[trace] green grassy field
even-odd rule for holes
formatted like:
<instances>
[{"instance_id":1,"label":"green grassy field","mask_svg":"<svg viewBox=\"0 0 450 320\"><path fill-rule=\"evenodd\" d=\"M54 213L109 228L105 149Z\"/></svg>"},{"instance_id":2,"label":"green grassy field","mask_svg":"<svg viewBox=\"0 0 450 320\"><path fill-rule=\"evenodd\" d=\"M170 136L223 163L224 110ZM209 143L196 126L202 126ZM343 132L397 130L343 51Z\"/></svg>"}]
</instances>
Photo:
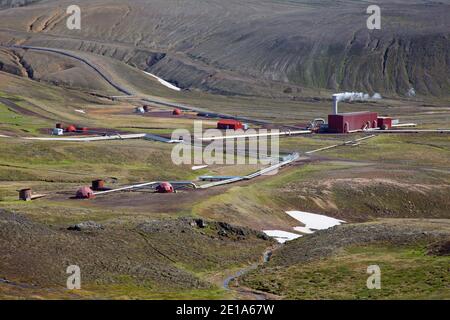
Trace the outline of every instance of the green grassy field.
<instances>
[{"instance_id":1,"label":"green grassy field","mask_svg":"<svg viewBox=\"0 0 450 320\"><path fill-rule=\"evenodd\" d=\"M416 135L401 134L397 135L383 135L370 139L351 151L347 148L340 148L324 151L322 155L340 159L366 161L371 161L389 164L389 163L400 164L407 166L414 166L432 168L450 168L450 144L448 135L442 134Z\"/></svg>"},{"instance_id":2,"label":"green grassy field","mask_svg":"<svg viewBox=\"0 0 450 320\"><path fill-rule=\"evenodd\" d=\"M450 292L448 286L450 282L450 276L448 272L449 257L428 255L424 246L413 246L401 247L381 244L367 246L363 245L347 248L335 256L317 261L295 265L285 268L273 268L257 273L252 273L244 277L243 284L259 290L267 291L290 299L450 299ZM366 282L369 276L366 271L369 265L378 265L381 270L381 289L367 289Z\"/></svg>"},{"instance_id":3,"label":"green grassy field","mask_svg":"<svg viewBox=\"0 0 450 320\"><path fill-rule=\"evenodd\" d=\"M24 116L12 111L4 104L0 102L0 130L11 131L17 133L22 133L36 134L39 129L43 128L48 127L48 121L43 120L35 117Z\"/></svg>"}]
</instances>

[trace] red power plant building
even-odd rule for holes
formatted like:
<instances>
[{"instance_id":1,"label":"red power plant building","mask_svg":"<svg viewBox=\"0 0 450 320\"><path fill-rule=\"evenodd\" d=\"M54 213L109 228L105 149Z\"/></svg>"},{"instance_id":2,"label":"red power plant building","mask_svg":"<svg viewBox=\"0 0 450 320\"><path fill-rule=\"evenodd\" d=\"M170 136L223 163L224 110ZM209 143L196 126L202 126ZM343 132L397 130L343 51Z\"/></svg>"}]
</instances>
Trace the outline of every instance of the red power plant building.
<instances>
[{"instance_id":1,"label":"red power plant building","mask_svg":"<svg viewBox=\"0 0 450 320\"><path fill-rule=\"evenodd\" d=\"M383 130L390 129L392 126L392 118L388 117L378 117L378 113L366 111L360 112L343 113L339 113L338 110L339 95L333 95L333 114L328 115L328 131L334 133L346 133L366 130L379 128Z\"/></svg>"},{"instance_id":2,"label":"red power plant building","mask_svg":"<svg viewBox=\"0 0 450 320\"><path fill-rule=\"evenodd\" d=\"M360 131L365 129L376 128L378 127L378 114L374 112L355 112L351 113L344 113L338 114L328 115L328 131L335 133L347 133L356 131Z\"/></svg>"},{"instance_id":3,"label":"red power plant building","mask_svg":"<svg viewBox=\"0 0 450 320\"><path fill-rule=\"evenodd\" d=\"M217 125L217 129L227 130L228 129L236 130L245 128L244 127L244 126L240 121L234 120L229 119L231 120L225 119L227 120L222 120L218 121Z\"/></svg>"}]
</instances>

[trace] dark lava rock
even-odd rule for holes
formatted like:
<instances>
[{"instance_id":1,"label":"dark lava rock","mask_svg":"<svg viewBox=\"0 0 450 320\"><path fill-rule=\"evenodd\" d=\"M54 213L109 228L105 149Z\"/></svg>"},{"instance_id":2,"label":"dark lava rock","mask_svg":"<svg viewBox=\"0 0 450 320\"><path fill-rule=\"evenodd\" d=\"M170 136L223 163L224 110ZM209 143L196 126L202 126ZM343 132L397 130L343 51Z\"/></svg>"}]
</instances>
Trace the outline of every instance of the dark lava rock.
<instances>
[{"instance_id":1,"label":"dark lava rock","mask_svg":"<svg viewBox=\"0 0 450 320\"><path fill-rule=\"evenodd\" d=\"M71 231L84 231L103 230L104 228L104 226L92 221L85 221L87 222L82 222L68 227L67 229Z\"/></svg>"},{"instance_id":2,"label":"dark lava rock","mask_svg":"<svg viewBox=\"0 0 450 320\"><path fill-rule=\"evenodd\" d=\"M247 230L249 229L243 227L233 226L227 223L223 222L218 222L218 224L219 232L223 231L223 232L241 236L246 236L250 234L250 230Z\"/></svg>"},{"instance_id":3,"label":"dark lava rock","mask_svg":"<svg viewBox=\"0 0 450 320\"><path fill-rule=\"evenodd\" d=\"M428 252L426 252L430 255L443 256L450 256L450 239L447 239L447 240L440 242L432 244L428 247Z\"/></svg>"},{"instance_id":4,"label":"dark lava rock","mask_svg":"<svg viewBox=\"0 0 450 320\"><path fill-rule=\"evenodd\" d=\"M199 228L206 228L208 225L206 221L202 219L196 219L194 220L196 224Z\"/></svg>"},{"instance_id":5,"label":"dark lava rock","mask_svg":"<svg viewBox=\"0 0 450 320\"><path fill-rule=\"evenodd\" d=\"M151 220L137 226L137 229L146 233L191 233L195 233L197 228L202 229L208 228L208 230L214 232L219 236L225 238L230 238L236 240L245 240L254 237L264 240L272 240L262 232L245 227L233 225L223 222L210 221L200 218L181 217L176 219L158 220ZM208 234L213 236L207 232L201 232L200 234L204 235Z\"/></svg>"},{"instance_id":6,"label":"dark lava rock","mask_svg":"<svg viewBox=\"0 0 450 320\"><path fill-rule=\"evenodd\" d=\"M219 230L218 233L218 235L223 237L227 237L228 235L226 231L222 229L223 230Z\"/></svg>"}]
</instances>

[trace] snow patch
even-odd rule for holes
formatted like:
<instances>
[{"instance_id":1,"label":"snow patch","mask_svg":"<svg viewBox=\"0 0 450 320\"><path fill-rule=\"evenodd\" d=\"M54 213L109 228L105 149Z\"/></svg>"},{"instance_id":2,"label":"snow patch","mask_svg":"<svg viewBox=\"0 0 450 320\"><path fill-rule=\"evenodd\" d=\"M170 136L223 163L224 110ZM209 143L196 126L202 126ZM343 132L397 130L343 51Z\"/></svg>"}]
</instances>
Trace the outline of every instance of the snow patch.
<instances>
[{"instance_id":1,"label":"snow patch","mask_svg":"<svg viewBox=\"0 0 450 320\"><path fill-rule=\"evenodd\" d=\"M80 109L76 109L73 111L80 113L85 114L85 111Z\"/></svg>"},{"instance_id":2,"label":"snow patch","mask_svg":"<svg viewBox=\"0 0 450 320\"><path fill-rule=\"evenodd\" d=\"M410 97L414 97L416 96L416 92L414 88L411 88L407 91L406 96Z\"/></svg>"},{"instance_id":3,"label":"snow patch","mask_svg":"<svg viewBox=\"0 0 450 320\"><path fill-rule=\"evenodd\" d=\"M302 235L297 234L284 231L280 230L263 230L263 231L267 236L272 237L277 241L280 243L284 243L288 241L289 241L302 237Z\"/></svg>"},{"instance_id":4,"label":"snow patch","mask_svg":"<svg viewBox=\"0 0 450 320\"><path fill-rule=\"evenodd\" d=\"M286 211L287 214L305 225L304 227L302 226L294 227L293 230L305 234L311 234L318 230L325 230L340 224L345 223L345 221L337 219L323 215L310 213L301 211ZM280 230L262 230L267 235L273 238L280 243L283 243L302 237L302 235L295 233L288 232Z\"/></svg>"},{"instance_id":5,"label":"snow patch","mask_svg":"<svg viewBox=\"0 0 450 320\"><path fill-rule=\"evenodd\" d=\"M207 165L201 165L199 166L193 166L191 169L195 171L196 170L204 169L205 168L209 166Z\"/></svg>"},{"instance_id":6,"label":"snow patch","mask_svg":"<svg viewBox=\"0 0 450 320\"><path fill-rule=\"evenodd\" d=\"M156 79L163 85L170 89L177 91L181 91L182 90L169 82L164 80L165 79L160 78L157 76L151 73L144 71L142 71L146 74Z\"/></svg>"},{"instance_id":7,"label":"snow patch","mask_svg":"<svg viewBox=\"0 0 450 320\"><path fill-rule=\"evenodd\" d=\"M295 219L301 222L305 225L304 230L309 229L311 232L311 229L318 230L322 230L330 228L345 222L345 221L337 219L323 215L310 213L299 211L287 211L286 213ZM296 227L295 230L300 231L302 227Z\"/></svg>"}]
</instances>

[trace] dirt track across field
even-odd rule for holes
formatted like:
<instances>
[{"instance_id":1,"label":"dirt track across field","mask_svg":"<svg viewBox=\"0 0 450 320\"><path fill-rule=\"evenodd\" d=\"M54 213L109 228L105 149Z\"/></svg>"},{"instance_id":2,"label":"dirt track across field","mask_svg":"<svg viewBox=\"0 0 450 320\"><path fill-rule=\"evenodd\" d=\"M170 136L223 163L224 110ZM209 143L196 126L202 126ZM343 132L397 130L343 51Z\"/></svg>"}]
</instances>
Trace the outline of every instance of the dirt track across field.
<instances>
[{"instance_id":1,"label":"dirt track across field","mask_svg":"<svg viewBox=\"0 0 450 320\"><path fill-rule=\"evenodd\" d=\"M27 109L18 105L12 101L6 98L0 97L0 102L4 104L13 111L22 115L31 116L43 119L52 120L53 122L53 119L51 118ZM35 107L39 108L36 106L35 106Z\"/></svg>"}]
</instances>

